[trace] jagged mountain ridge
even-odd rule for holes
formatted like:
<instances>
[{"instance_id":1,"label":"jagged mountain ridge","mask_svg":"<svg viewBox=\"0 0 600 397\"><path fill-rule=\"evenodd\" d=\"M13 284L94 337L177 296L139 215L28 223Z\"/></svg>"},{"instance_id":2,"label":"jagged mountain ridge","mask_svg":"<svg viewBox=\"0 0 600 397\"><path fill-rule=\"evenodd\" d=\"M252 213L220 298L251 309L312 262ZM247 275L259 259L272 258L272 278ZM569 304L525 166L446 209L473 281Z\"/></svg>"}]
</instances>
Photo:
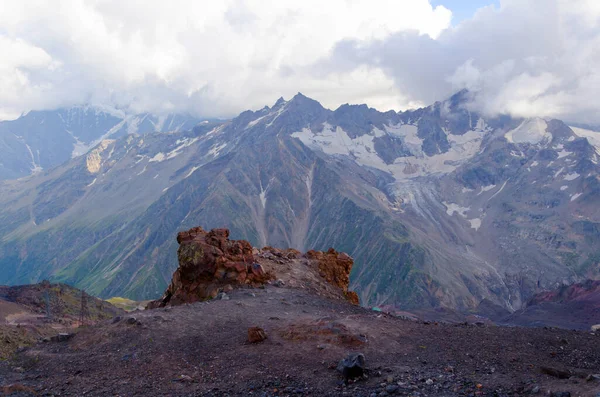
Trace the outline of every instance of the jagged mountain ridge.
<instances>
[{"instance_id":1,"label":"jagged mountain ridge","mask_svg":"<svg viewBox=\"0 0 600 397\"><path fill-rule=\"evenodd\" d=\"M445 306L462 310L473 309L483 298L514 311L538 289L598 276L594 246L597 236L597 152L591 132L571 129L559 121L517 120L505 116L487 120L462 107L469 93L463 91L448 100L417 111L380 113L363 105L345 105L332 112L300 94L289 101L280 100L271 108L245 112L229 122L200 125L190 132L126 137L102 143L88 155L74 160L44 175L3 184L2 264L7 282L27 282L47 276L74 283L102 296L123 295L139 298L159 296L176 266L176 244L171 237L175 232L200 225L206 228L229 227L233 238L249 240L255 246L293 247L301 250L337 248L355 257L352 285L366 305L387 305L407 308Z\"/></svg>"},{"instance_id":2,"label":"jagged mountain ridge","mask_svg":"<svg viewBox=\"0 0 600 397\"><path fill-rule=\"evenodd\" d=\"M189 130L202 120L183 114L173 114L158 116L147 113L133 115L129 115L117 110L91 106L77 106L48 111L31 111L14 120L0 121L0 179L15 179L55 167L73 158L86 153L106 138L115 138L134 133L143 134L160 131L176 131Z\"/></svg>"}]
</instances>

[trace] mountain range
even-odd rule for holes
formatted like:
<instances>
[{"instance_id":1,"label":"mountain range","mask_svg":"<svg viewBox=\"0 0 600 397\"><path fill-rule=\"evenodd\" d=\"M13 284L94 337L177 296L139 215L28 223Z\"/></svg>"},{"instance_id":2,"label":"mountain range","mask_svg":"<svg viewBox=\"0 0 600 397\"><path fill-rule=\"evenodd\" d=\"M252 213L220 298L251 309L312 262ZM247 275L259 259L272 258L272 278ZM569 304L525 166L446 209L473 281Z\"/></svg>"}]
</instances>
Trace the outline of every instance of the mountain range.
<instances>
[{"instance_id":1,"label":"mountain range","mask_svg":"<svg viewBox=\"0 0 600 397\"><path fill-rule=\"evenodd\" d=\"M14 120L0 121L0 179L15 179L55 167L73 158L86 153L106 138L115 138L134 133L143 134L160 131L177 131L190 129L201 120L188 115L174 114L159 116L146 113L134 115L128 115L119 110L89 106L80 106L49 111L31 111Z\"/></svg>"},{"instance_id":2,"label":"mountain range","mask_svg":"<svg viewBox=\"0 0 600 397\"><path fill-rule=\"evenodd\" d=\"M600 134L542 118L521 119L505 116L486 117L468 109L470 92L462 91L448 99L425 108L403 112L380 112L365 105L344 105L333 111L300 94L257 111L246 111L230 121L172 121L177 128L139 128L143 124L101 117L103 127L90 132L86 121L76 133L65 132L68 142L61 155L42 161L44 151L28 142L19 157L22 169L12 164L3 174L6 179L0 183L0 284L31 283L45 278L73 284L103 298L117 295L137 299L156 299L164 290L177 266L175 234L196 226L230 228L232 238L248 240L253 246L326 250L330 247L349 253L355 261L350 283L364 305L405 309L441 307L484 314L497 309L517 311L538 292L600 276L599 150ZM26 135L37 113L32 112L10 123L15 142ZM79 141L92 150L71 158ZM44 113L47 120L58 120L59 111ZM138 125L137 133L124 125Z\"/></svg>"}]
</instances>

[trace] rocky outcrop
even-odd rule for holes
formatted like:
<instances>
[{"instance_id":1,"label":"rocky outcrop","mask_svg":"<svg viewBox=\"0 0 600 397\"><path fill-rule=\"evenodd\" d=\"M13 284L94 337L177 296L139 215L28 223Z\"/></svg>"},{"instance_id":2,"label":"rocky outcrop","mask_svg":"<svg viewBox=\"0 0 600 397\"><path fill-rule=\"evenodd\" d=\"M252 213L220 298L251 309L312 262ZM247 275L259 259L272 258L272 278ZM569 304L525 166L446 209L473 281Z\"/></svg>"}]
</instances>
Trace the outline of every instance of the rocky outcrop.
<instances>
[{"instance_id":1,"label":"rocky outcrop","mask_svg":"<svg viewBox=\"0 0 600 397\"><path fill-rule=\"evenodd\" d=\"M327 252L316 251L312 250L306 253L306 257L317 261L319 273L326 281L335 286L340 288L351 302L358 305L359 301L358 295L354 292L348 290L350 280L349 279L350 272L353 266L353 259L345 253L338 252L331 247Z\"/></svg>"},{"instance_id":2,"label":"rocky outcrop","mask_svg":"<svg viewBox=\"0 0 600 397\"><path fill-rule=\"evenodd\" d=\"M221 292L244 286L257 287L277 280L274 286L311 289L322 295L337 298L344 298L359 305L358 294L348 290L349 282L349 275L353 265L353 259L345 253L340 253L331 248L328 252L310 251L305 254L293 249L282 250L268 246L260 250L254 249L246 240L229 240L229 229L214 229L208 232L199 227L178 233L177 240L180 245L178 251L179 268L175 271L171 282L161 299L149 303L148 308L154 308L206 300L214 298Z\"/></svg>"},{"instance_id":3,"label":"rocky outcrop","mask_svg":"<svg viewBox=\"0 0 600 397\"><path fill-rule=\"evenodd\" d=\"M206 233L200 226L178 234L177 240L180 245L178 251L179 268L175 271L171 283L161 300L151 302L148 306L150 308L187 303L204 300L216 297L223 289L229 286L250 284L251 285L263 284L267 281L274 278L273 274L266 272L260 264L255 261L252 246L246 240L229 240L229 229L214 229Z\"/></svg>"}]
</instances>

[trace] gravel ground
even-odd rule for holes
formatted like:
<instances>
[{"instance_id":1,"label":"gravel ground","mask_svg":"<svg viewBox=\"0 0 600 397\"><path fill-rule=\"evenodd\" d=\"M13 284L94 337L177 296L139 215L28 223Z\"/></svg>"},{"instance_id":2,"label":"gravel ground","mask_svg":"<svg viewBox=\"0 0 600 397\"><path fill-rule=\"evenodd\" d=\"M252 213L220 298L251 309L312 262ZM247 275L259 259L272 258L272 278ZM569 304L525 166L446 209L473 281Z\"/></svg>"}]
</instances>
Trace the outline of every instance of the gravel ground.
<instances>
[{"instance_id":1,"label":"gravel ground","mask_svg":"<svg viewBox=\"0 0 600 397\"><path fill-rule=\"evenodd\" d=\"M263 289L234 290L223 299L170 308L136 312L84 329L68 342L42 343L19 353L13 360L0 363L0 393L18 396L295 396L377 396L400 395L423 396L509 396L524 395L599 396L600 380L585 379L600 372L600 335L584 332L555 329L446 324L403 320L297 289L269 286ZM366 356L366 377L345 383L336 368L338 362L352 352L361 352ZM255 326L263 328L269 337L261 343L247 343L247 329Z\"/></svg>"}]
</instances>

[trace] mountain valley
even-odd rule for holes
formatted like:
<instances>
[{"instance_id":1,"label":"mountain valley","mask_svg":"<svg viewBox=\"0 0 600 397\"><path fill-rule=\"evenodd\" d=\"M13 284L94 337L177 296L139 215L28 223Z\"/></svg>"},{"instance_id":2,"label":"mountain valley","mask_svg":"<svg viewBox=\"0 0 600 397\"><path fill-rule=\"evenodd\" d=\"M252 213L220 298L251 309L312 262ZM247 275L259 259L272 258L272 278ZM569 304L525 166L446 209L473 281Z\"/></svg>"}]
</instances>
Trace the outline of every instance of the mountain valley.
<instances>
[{"instance_id":1,"label":"mountain valley","mask_svg":"<svg viewBox=\"0 0 600 397\"><path fill-rule=\"evenodd\" d=\"M197 123L194 129L152 134L130 134L100 141L91 151L56 167L16 180L4 180L0 185L1 283L32 283L45 278L70 283L100 297L122 296L135 299L154 299L162 293L176 267L174 234L195 226L229 228L233 237L248 240L252 245L303 250L336 248L354 257L355 264L350 283L365 305L391 310L446 309L485 315L497 310L513 312L522 308L538 292L598 277L599 197L598 139L596 133L552 120L537 119L487 118L468 110L469 92L462 91L447 100L416 111L382 113L363 105L344 105L332 112L301 94L255 112L246 111L230 121Z\"/></svg>"}]
</instances>

